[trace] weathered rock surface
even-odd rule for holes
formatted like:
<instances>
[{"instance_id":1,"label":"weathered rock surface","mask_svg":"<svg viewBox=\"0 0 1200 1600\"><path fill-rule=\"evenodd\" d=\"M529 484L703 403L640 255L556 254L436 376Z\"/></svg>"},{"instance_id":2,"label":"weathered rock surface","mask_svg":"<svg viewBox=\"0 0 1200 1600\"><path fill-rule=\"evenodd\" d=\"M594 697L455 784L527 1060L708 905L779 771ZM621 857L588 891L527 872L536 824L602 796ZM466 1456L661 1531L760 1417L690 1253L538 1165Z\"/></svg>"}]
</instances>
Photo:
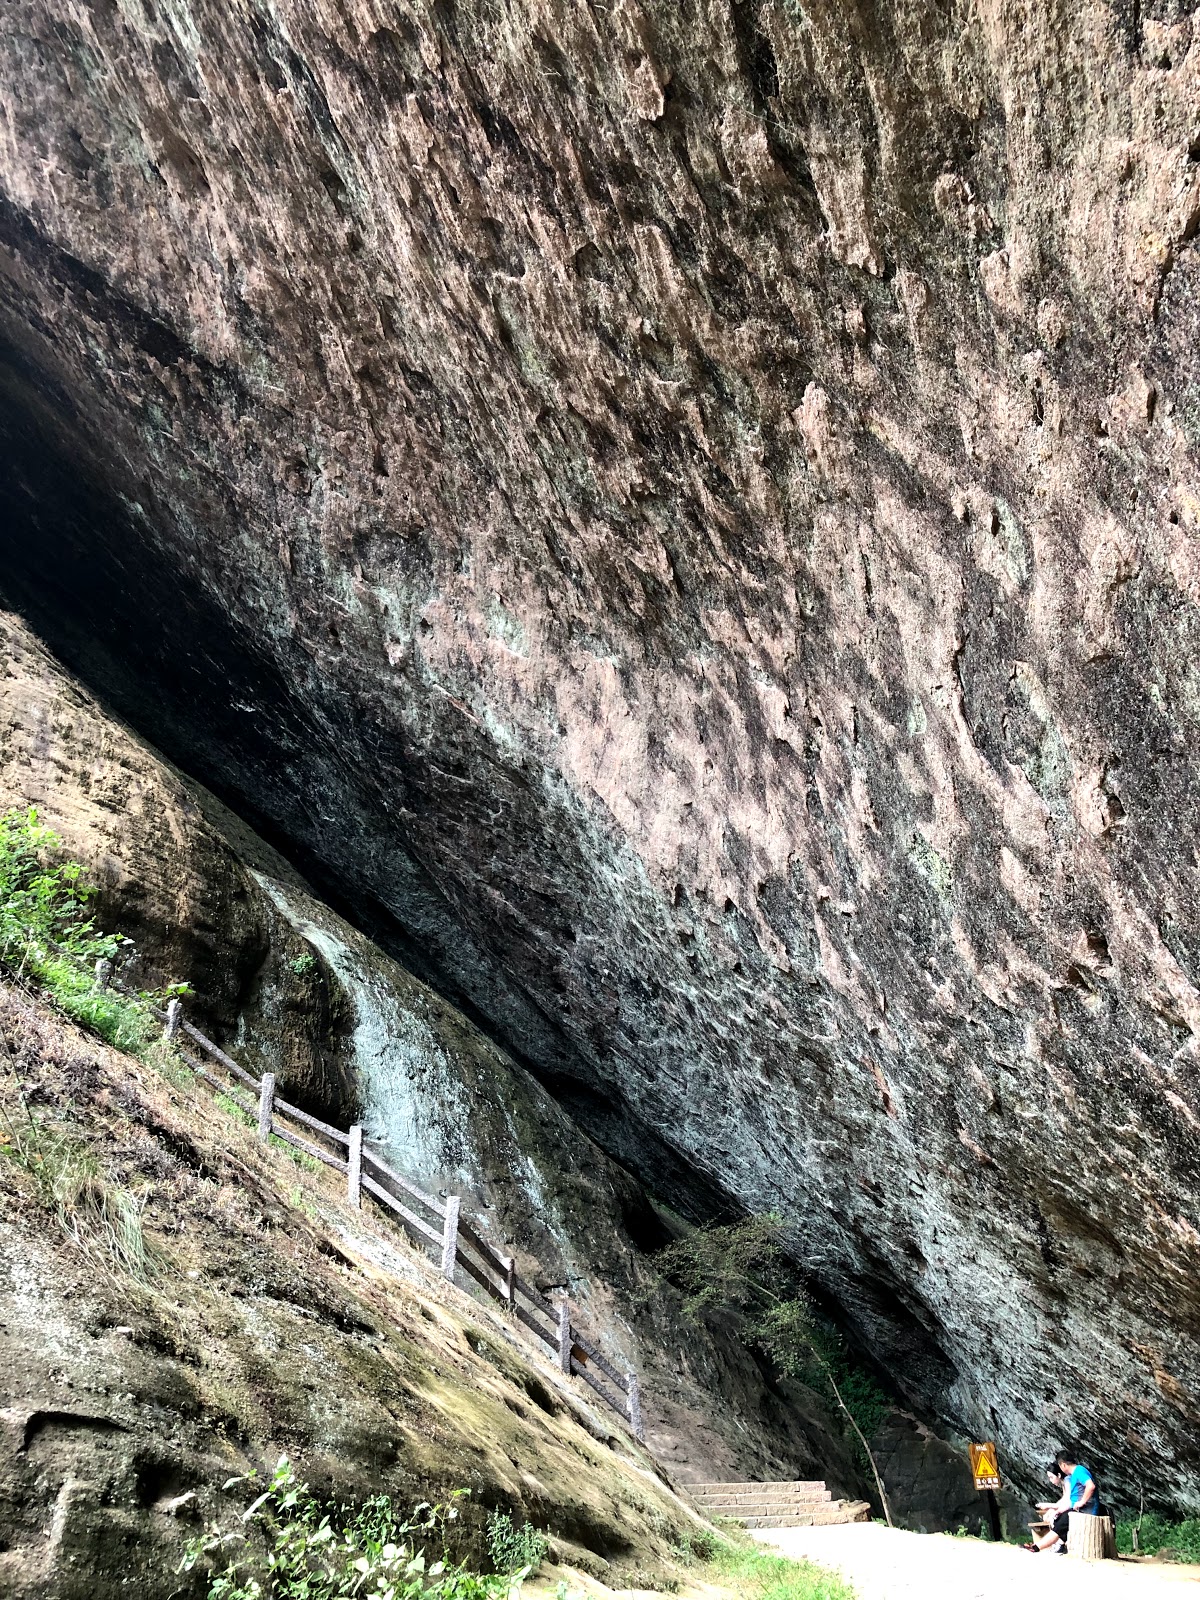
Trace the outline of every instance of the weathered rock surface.
<instances>
[{"instance_id":1,"label":"weathered rock surface","mask_svg":"<svg viewBox=\"0 0 1200 1600\"><path fill-rule=\"evenodd\" d=\"M830 1403L796 1384L775 1385L730 1330L702 1328L682 1315L680 1298L648 1257L673 1235L638 1183L590 1141L542 1086L466 1019L317 900L294 870L200 786L183 777L71 680L18 619L0 613L0 809L35 804L99 887L95 911L101 926L135 933L139 954L120 973L126 984L186 979L193 989L188 1012L227 1044L247 1067L276 1072L281 1090L302 1107L345 1126L356 1118L399 1171L431 1193L458 1193L468 1218L500 1248L517 1252L520 1271L545 1289L566 1287L577 1315L609 1354L641 1374L648 1443L680 1481L748 1472L767 1477L823 1471L841 1492L861 1493L861 1475Z\"/></svg>"},{"instance_id":2,"label":"weathered rock surface","mask_svg":"<svg viewBox=\"0 0 1200 1600\"><path fill-rule=\"evenodd\" d=\"M1037 11L791 2L594 5L253 1L23 0L4 11L3 276L4 591L84 677L175 758L298 852L307 871L530 1062L588 1128L678 1204L693 1180L790 1218L799 1255L921 1414L992 1436L1026 1473L1067 1433L1122 1487L1200 1504L1196 795L1200 570L1200 37L1176 0Z\"/></svg>"},{"instance_id":3,"label":"weathered rock surface","mask_svg":"<svg viewBox=\"0 0 1200 1600\"><path fill-rule=\"evenodd\" d=\"M896 1521L907 1528L926 1533L953 1532L965 1528L972 1534L990 1539L992 1530L987 1497L975 1489L966 1451L935 1435L911 1417L894 1411L872 1437L871 1445ZM1024 1539L1028 1521L1036 1516L1033 1504L1009 1488L1000 1490L997 1503L1009 1536L1018 1532ZM1045 1498L1049 1485L1037 1498Z\"/></svg>"}]
</instances>

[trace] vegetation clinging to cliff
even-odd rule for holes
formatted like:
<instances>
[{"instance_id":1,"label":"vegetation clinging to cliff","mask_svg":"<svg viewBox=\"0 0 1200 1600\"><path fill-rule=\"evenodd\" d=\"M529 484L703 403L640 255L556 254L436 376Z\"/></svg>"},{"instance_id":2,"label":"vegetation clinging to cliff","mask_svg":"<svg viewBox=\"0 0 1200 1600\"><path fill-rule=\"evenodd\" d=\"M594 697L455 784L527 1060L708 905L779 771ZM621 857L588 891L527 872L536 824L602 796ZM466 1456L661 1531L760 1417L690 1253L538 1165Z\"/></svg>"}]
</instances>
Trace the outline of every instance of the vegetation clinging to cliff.
<instances>
[{"instance_id":1,"label":"vegetation clinging to cliff","mask_svg":"<svg viewBox=\"0 0 1200 1600\"><path fill-rule=\"evenodd\" d=\"M282 1457L267 1486L229 1528L214 1523L188 1547L179 1571L207 1565L210 1576L207 1600L258 1600L269 1593L276 1600L471 1600L505 1600L530 1569L483 1577L450 1560L445 1551L445 1525L457 1517L457 1509L420 1505L406 1520L398 1516L388 1495L374 1495L357 1508L325 1505L295 1473L287 1457ZM429 1561L424 1546L434 1538L443 1542L442 1557Z\"/></svg>"},{"instance_id":2,"label":"vegetation clinging to cliff","mask_svg":"<svg viewBox=\"0 0 1200 1600\"><path fill-rule=\"evenodd\" d=\"M40 821L35 808L13 809L0 817L0 961L17 980L38 983L62 1011L118 1048L142 1054L153 1032L147 997L120 993L96 983L96 962L113 960L127 943L121 936L100 932L88 911L94 890L86 883L80 863L60 858L63 845L57 833Z\"/></svg>"},{"instance_id":3,"label":"vegetation clinging to cliff","mask_svg":"<svg viewBox=\"0 0 1200 1600\"><path fill-rule=\"evenodd\" d=\"M879 1498L889 1525L891 1515L882 1480L868 1441L888 1410L886 1398L868 1374L850 1364L839 1336L816 1317L804 1287L783 1246L781 1218L763 1213L735 1223L695 1229L660 1252L657 1259L663 1271L683 1292L685 1313L695 1318L709 1310L735 1313L744 1341L763 1350L781 1373L828 1391L854 1434L863 1464L874 1477Z\"/></svg>"}]
</instances>

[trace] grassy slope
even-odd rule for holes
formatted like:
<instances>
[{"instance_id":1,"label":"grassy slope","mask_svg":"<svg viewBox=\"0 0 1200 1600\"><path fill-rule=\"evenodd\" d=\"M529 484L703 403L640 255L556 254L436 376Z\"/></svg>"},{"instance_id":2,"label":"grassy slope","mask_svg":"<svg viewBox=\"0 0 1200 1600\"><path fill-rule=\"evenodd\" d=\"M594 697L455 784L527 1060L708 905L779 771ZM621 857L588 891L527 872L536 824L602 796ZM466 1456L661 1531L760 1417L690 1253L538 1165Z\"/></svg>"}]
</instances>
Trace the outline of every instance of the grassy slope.
<instances>
[{"instance_id":1,"label":"grassy slope","mask_svg":"<svg viewBox=\"0 0 1200 1600\"><path fill-rule=\"evenodd\" d=\"M337 1177L305 1171L221 1112L189 1074L119 1054L12 987L0 987L0 1299L0 1410L36 1442L0 1458L0 1590L101 1600L135 1579L143 1600L175 1589L166 1576L197 1508L219 1509L224 1478L288 1453L313 1484L354 1498L384 1487L403 1503L473 1491L463 1537L477 1541L485 1508L502 1507L550 1528L558 1555L619 1585L629 1571L668 1582L695 1519L657 1478L652 1464L617 1428L587 1420L547 1364L525 1350L498 1316L453 1291L386 1223L341 1207ZM163 1509L193 1490L197 1499L179 1513Z\"/></svg>"}]
</instances>

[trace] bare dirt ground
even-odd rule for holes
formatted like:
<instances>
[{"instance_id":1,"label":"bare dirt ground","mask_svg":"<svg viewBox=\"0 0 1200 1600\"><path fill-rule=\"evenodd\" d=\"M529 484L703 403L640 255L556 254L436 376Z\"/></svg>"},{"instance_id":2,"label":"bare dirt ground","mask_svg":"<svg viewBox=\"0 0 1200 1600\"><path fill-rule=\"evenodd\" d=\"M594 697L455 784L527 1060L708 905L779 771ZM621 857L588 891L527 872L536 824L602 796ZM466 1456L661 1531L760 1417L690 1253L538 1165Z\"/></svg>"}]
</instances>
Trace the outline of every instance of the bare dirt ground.
<instances>
[{"instance_id":1,"label":"bare dirt ground","mask_svg":"<svg viewBox=\"0 0 1200 1600\"><path fill-rule=\"evenodd\" d=\"M1034 1555L1015 1547L941 1535L924 1535L866 1523L824 1527L761 1531L753 1537L792 1558L804 1558L839 1571L855 1589L858 1600L1010 1600L1105 1600L1112 1596L1132 1600L1152 1600L1166 1585L1200 1584L1200 1567L1129 1561L1087 1563L1056 1555Z\"/></svg>"}]
</instances>

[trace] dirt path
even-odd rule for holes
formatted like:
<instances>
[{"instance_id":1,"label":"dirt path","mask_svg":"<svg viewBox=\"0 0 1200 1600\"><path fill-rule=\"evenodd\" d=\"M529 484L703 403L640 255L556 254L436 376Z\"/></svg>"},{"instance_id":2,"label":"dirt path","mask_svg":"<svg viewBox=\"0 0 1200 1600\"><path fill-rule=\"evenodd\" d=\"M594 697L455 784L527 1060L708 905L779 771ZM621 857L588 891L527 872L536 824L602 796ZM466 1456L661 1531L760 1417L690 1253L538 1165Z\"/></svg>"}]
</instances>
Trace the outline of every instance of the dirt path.
<instances>
[{"instance_id":1,"label":"dirt path","mask_svg":"<svg viewBox=\"0 0 1200 1600\"><path fill-rule=\"evenodd\" d=\"M866 1523L825 1527L762 1531L753 1537L791 1557L804 1558L841 1571L854 1588L859 1600L1086 1600L1156 1600L1165 1587L1200 1583L1200 1567L1124 1562L1084 1563L1060 1556L1032 1555L1015 1547L940 1535L922 1535Z\"/></svg>"}]
</instances>

